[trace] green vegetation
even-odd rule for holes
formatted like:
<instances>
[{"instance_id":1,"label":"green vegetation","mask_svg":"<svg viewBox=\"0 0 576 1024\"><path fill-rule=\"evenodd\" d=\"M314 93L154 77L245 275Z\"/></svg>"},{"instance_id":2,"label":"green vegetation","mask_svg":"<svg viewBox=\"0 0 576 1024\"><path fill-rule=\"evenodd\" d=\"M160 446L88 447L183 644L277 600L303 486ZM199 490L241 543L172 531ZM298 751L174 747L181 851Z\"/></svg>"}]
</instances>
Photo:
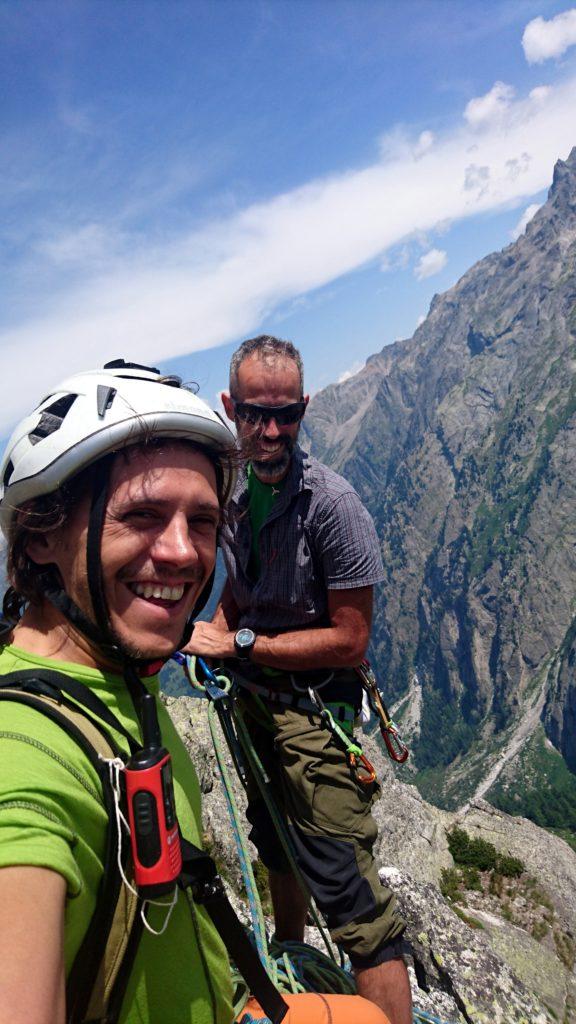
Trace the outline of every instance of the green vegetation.
<instances>
[{"instance_id":1,"label":"green vegetation","mask_svg":"<svg viewBox=\"0 0 576 1024\"><path fill-rule=\"evenodd\" d=\"M564 932L554 930L554 940L558 956L568 970L572 972L576 959L576 944L573 938Z\"/></svg>"},{"instance_id":2,"label":"green vegetation","mask_svg":"<svg viewBox=\"0 0 576 1024\"><path fill-rule=\"evenodd\" d=\"M476 930L484 930L484 925L477 919L467 914L458 906L454 906L453 909L457 916L465 923L470 927Z\"/></svg>"},{"instance_id":3,"label":"green vegetation","mask_svg":"<svg viewBox=\"0 0 576 1024\"><path fill-rule=\"evenodd\" d=\"M540 826L556 832L568 841L576 850L576 776L570 771L561 755L547 743L543 730L540 726L514 763L513 768L502 776L487 794L487 798L493 805L510 814L526 816Z\"/></svg>"},{"instance_id":4,"label":"green vegetation","mask_svg":"<svg viewBox=\"0 0 576 1024\"><path fill-rule=\"evenodd\" d=\"M420 736L414 747L414 752L418 765L423 769L435 768L450 764L460 753L468 750L476 734L477 722L470 719L465 721L461 708L455 701L448 701L446 694L436 689L426 686L423 691L423 704Z\"/></svg>"},{"instance_id":5,"label":"green vegetation","mask_svg":"<svg viewBox=\"0 0 576 1024\"><path fill-rule=\"evenodd\" d=\"M516 857L500 854L492 843L480 838L471 838L465 830L456 827L447 834L449 850L456 864L467 866L466 870L471 873L468 878L479 881L479 871L493 871L498 877L517 878L525 871L524 863ZM474 888L474 885L468 885L467 888Z\"/></svg>"},{"instance_id":6,"label":"green vegetation","mask_svg":"<svg viewBox=\"0 0 576 1024\"><path fill-rule=\"evenodd\" d=\"M559 407L556 398L550 402L534 440L533 452L522 460L526 472L510 477L510 451L527 428L527 423L523 420L521 403L517 402L507 410L497 429L494 443L487 456L484 475L490 498L481 502L477 511L472 532L472 548L470 560L470 576L474 577L482 574L497 559L508 565L516 553L527 527L531 511L549 462L549 447L559 432L569 421L576 411L576 386L572 385L566 403Z\"/></svg>"},{"instance_id":7,"label":"green vegetation","mask_svg":"<svg viewBox=\"0 0 576 1024\"><path fill-rule=\"evenodd\" d=\"M549 915L553 915L554 911L553 905L549 897L540 887L536 879L532 877L528 877L526 881L526 896L533 905L543 907L547 910Z\"/></svg>"},{"instance_id":8,"label":"green vegetation","mask_svg":"<svg viewBox=\"0 0 576 1024\"><path fill-rule=\"evenodd\" d=\"M448 844L456 867L442 870L440 888L455 914L471 928L484 928L483 923L469 914L467 894L480 893L480 906L487 901L488 909L499 914L502 919L517 927L522 928L538 942L545 942L548 948L553 950L569 972L573 971L576 960L576 940L560 926L552 900L541 888L536 878L527 874L523 862L518 858L498 852L494 845L479 838L472 838L463 828L455 827L447 833ZM473 912L479 898L469 895Z\"/></svg>"},{"instance_id":9,"label":"green vegetation","mask_svg":"<svg viewBox=\"0 0 576 1024\"><path fill-rule=\"evenodd\" d=\"M264 865L260 859L252 860L252 867L256 886L264 914L270 916L273 912L271 895L269 887L268 872Z\"/></svg>"},{"instance_id":10,"label":"green vegetation","mask_svg":"<svg viewBox=\"0 0 576 1024\"><path fill-rule=\"evenodd\" d=\"M476 866L468 866L462 869L462 878L464 885L467 890L482 892L483 888L481 882L480 872Z\"/></svg>"},{"instance_id":11,"label":"green vegetation","mask_svg":"<svg viewBox=\"0 0 576 1024\"><path fill-rule=\"evenodd\" d=\"M501 910L502 917L510 923L514 923L514 918L511 907L509 901L504 901Z\"/></svg>"},{"instance_id":12,"label":"green vegetation","mask_svg":"<svg viewBox=\"0 0 576 1024\"><path fill-rule=\"evenodd\" d=\"M541 941L549 932L549 925L544 920L540 920L535 922L533 926L531 931L532 937L536 939L537 941Z\"/></svg>"},{"instance_id":13,"label":"green vegetation","mask_svg":"<svg viewBox=\"0 0 576 1024\"><path fill-rule=\"evenodd\" d=\"M454 902L461 900L460 885L461 878L460 873L456 869L450 868L441 870L440 890L445 899Z\"/></svg>"},{"instance_id":14,"label":"green vegetation","mask_svg":"<svg viewBox=\"0 0 576 1024\"><path fill-rule=\"evenodd\" d=\"M562 839L576 852L576 834L567 829L561 828L549 828L548 830Z\"/></svg>"}]
</instances>

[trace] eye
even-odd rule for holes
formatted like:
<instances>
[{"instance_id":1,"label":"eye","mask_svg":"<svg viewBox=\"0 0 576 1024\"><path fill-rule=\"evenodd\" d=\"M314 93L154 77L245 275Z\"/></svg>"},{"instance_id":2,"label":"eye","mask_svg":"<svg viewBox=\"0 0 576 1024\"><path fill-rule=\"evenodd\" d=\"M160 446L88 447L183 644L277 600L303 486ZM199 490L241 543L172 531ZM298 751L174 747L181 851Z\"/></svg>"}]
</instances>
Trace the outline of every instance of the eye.
<instances>
[{"instance_id":1,"label":"eye","mask_svg":"<svg viewBox=\"0 0 576 1024\"><path fill-rule=\"evenodd\" d=\"M203 532L203 533L216 532L219 524L219 519L210 514L201 514L190 517L189 522L190 528L193 530Z\"/></svg>"},{"instance_id":2,"label":"eye","mask_svg":"<svg viewBox=\"0 0 576 1024\"><path fill-rule=\"evenodd\" d=\"M145 508L135 508L128 511L121 517L123 522L145 525L157 522L158 518L158 514L154 510Z\"/></svg>"}]
</instances>

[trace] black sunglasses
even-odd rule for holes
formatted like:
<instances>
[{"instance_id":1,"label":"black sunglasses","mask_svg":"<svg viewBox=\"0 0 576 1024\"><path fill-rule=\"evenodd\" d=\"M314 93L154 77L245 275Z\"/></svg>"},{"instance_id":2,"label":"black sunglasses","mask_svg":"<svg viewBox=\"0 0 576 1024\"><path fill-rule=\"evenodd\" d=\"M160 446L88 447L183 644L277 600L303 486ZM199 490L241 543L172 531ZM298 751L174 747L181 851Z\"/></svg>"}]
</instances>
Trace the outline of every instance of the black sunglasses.
<instances>
[{"instance_id":1,"label":"black sunglasses","mask_svg":"<svg viewBox=\"0 0 576 1024\"><path fill-rule=\"evenodd\" d=\"M282 406L266 406L249 403L234 401L235 414L239 420L254 426L274 419L278 426L285 426L297 423L303 417L306 407L306 403L302 401Z\"/></svg>"}]
</instances>

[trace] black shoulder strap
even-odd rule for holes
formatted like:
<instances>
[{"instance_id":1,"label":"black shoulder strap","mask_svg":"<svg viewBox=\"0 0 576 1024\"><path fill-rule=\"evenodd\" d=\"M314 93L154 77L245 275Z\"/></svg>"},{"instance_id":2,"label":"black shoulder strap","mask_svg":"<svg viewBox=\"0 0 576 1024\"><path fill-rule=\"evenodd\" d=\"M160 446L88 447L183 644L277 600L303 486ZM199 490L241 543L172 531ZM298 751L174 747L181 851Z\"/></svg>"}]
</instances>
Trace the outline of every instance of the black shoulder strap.
<instances>
[{"instance_id":1,"label":"black shoulder strap","mask_svg":"<svg viewBox=\"0 0 576 1024\"><path fill-rule=\"evenodd\" d=\"M205 907L226 948L229 955L272 1024L280 1024L290 1008L268 975L256 950L228 899L214 861L209 855L181 836L183 867L179 882L182 888L190 888L195 902Z\"/></svg>"},{"instance_id":2,"label":"black shoulder strap","mask_svg":"<svg viewBox=\"0 0 576 1024\"><path fill-rule=\"evenodd\" d=\"M89 687L69 675L43 667L35 669L14 671L0 677L0 689L7 688L43 695L54 699L60 704L67 704L65 696L72 697L75 702L80 705L82 710L97 718L110 729L114 730L127 740L130 751L135 752L139 746L116 717L104 703ZM99 727L102 732L102 724L95 723Z\"/></svg>"},{"instance_id":3,"label":"black shoulder strap","mask_svg":"<svg viewBox=\"0 0 576 1024\"><path fill-rule=\"evenodd\" d=\"M130 895L123 884L118 867L119 844L113 790L107 766L103 758L111 758L121 753L114 740L91 715L96 715L128 740L133 747L135 743L107 707L84 685L61 673L43 668L11 673L0 677L0 700L10 700L33 708L53 721L74 740L83 751L97 772L102 784L103 800L108 819L103 874L100 883L95 910L67 980L67 1024L88 1024L106 1020L106 1024L115 1024L119 1015L125 990L138 947L142 929L138 900ZM122 853L124 870L129 872L127 843ZM74 697L83 707L64 698L63 691Z\"/></svg>"}]
</instances>

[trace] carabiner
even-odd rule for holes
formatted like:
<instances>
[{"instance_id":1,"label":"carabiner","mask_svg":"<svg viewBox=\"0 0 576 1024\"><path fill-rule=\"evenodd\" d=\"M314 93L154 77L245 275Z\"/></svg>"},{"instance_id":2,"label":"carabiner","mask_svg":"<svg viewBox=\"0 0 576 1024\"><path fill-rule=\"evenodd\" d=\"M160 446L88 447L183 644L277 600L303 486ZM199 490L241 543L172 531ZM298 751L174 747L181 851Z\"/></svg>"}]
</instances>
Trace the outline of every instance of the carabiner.
<instances>
[{"instance_id":1,"label":"carabiner","mask_svg":"<svg viewBox=\"0 0 576 1024\"><path fill-rule=\"evenodd\" d=\"M368 786L376 781L376 772L373 766L364 753L357 755L351 751L348 756L350 765L355 772L357 780L362 786Z\"/></svg>"},{"instance_id":2,"label":"carabiner","mask_svg":"<svg viewBox=\"0 0 576 1024\"><path fill-rule=\"evenodd\" d=\"M389 755L396 763L401 764L405 763L409 756L409 750L400 738L394 726L391 724L386 727L381 726L381 733L387 748Z\"/></svg>"}]
</instances>

